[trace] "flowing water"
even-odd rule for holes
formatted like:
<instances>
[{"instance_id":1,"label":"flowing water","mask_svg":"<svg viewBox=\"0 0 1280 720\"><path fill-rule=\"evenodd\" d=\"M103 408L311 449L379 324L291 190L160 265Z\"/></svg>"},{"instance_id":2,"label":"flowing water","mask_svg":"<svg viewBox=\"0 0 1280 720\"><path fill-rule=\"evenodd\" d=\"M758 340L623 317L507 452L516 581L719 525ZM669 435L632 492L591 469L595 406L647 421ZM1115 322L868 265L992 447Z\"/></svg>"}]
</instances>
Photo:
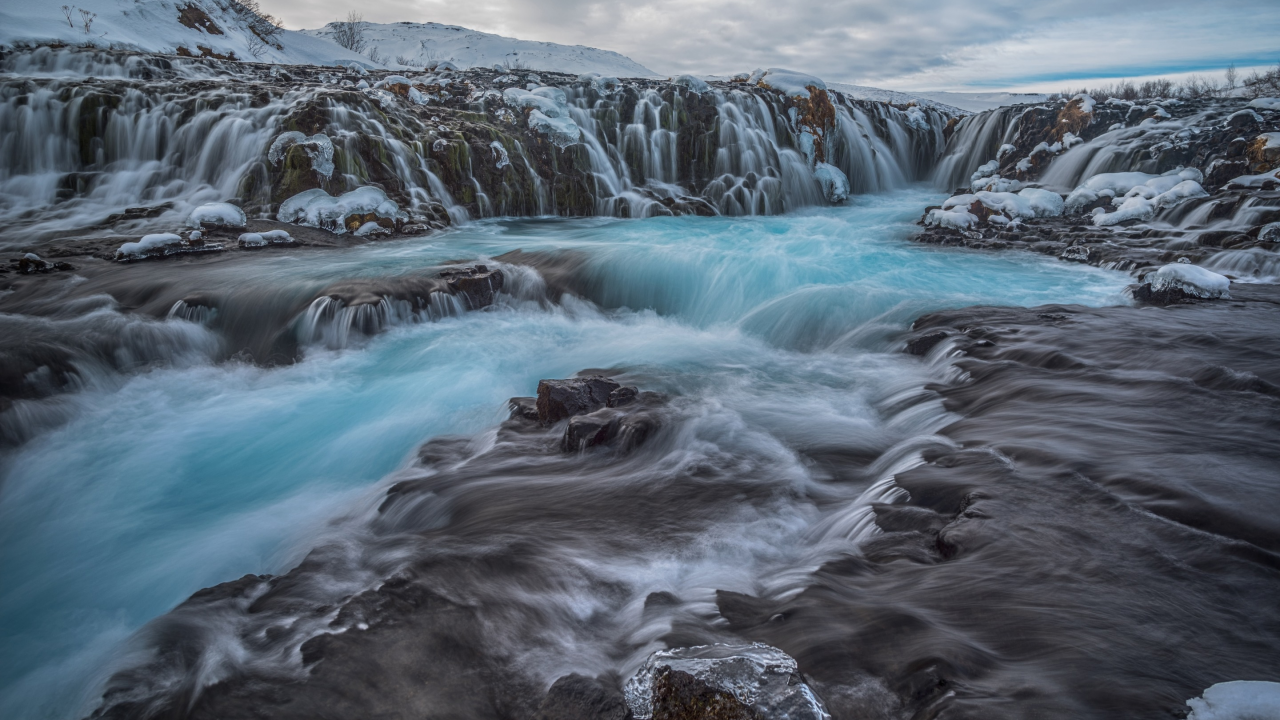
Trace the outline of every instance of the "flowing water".
<instances>
[{"instance_id":1,"label":"flowing water","mask_svg":"<svg viewBox=\"0 0 1280 720\"><path fill-rule=\"evenodd\" d=\"M339 281L400 277L453 260L490 259L518 249L537 261L521 266L490 260L508 275L507 292L487 311L402 317L373 335L303 345L304 360L280 368L217 360L227 341L218 331L178 319L131 318L157 333L180 327L187 351L86 384L80 392L63 396L55 421L30 411L29 439L4 455L0 488L0 600L0 716L68 717L91 710L109 672L143 661L131 634L199 589L244 575L287 571L316 545L361 546L371 535L372 514L390 483L408 473L417 447L434 436L461 435L474 454L488 452L508 397L532 394L538 381L602 367L670 398L674 418L644 453L603 479L585 470L548 481L547 494L558 498L554 528L536 527L548 573L545 602L560 609L511 644L546 683L562 671L598 663L623 669L653 647L661 630L642 623L643 599L654 591L670 592L696 611L719 590L749 591L782 586L874 531L868 503L895 498L892 473L914 463L949 417L925 386L946 377L949 367L899 353L899 334L924 311L977 304L1120 303L1127 276L1028 254L962 252L912 245L909 222L937 195L912 190L857 198L847 206L774 217L485 221L429 237L348 249L259 255L223 264L151 264L127 269L123 282L177 281L189 292L208 291L272 302ZM651 485L654 502L670 504L669 538L609 502L618 486ZM230 667L297 662L237 645L225 628L221 651L204 650L210 678ZM365 587L397 564L383 555L334 570L332 594ZM478 508L513 501L526 485L504 485L496 473L469 486ZM853 458L862 476L838 481L805 459L834 446ZM485 544L445 516L430 525L441 545ZM681 478L693 478L720 502L680 507ZM45 322L103 321L122 315L106 303ZM584 633L583 617L606 614L608 631ZM605 598L586 577L605 578L619 591ZM537 604L525 594L511 593L510 604ZM575 291L558 299L547 283ZM507 535L535 530L512 523ZM501 577L485 592L502 595Z\"/></svg>"}]
</instances>

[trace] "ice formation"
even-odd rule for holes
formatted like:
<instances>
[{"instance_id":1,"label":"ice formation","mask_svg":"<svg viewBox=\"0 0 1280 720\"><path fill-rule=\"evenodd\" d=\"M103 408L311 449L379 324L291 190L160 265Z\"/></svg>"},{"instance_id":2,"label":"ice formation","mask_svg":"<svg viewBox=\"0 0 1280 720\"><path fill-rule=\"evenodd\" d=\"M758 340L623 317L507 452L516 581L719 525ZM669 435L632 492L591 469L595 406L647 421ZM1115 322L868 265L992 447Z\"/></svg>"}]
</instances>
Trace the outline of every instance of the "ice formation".
<instances>
[{"instance_id":1,"label":"ice formation","mask_svg":"<svg viewBox=\"0 0 1280 720\"><path fill-rule=\"evenodd\" d=\"M967 208L977 201L989 209L1003 214L1013 219L1024 218L1060 216L1063 211L1063 200L1059 195L1050 191L1037 188L1026 188L1017 193L982 191L972 194L957 195L947 199L941 207L945 211L958 207Z\"/></svg>"},{"instance_id":2,"label":"ice formation","mask_svg":"<svg viewBox=\"0 0 1280 720\"><path fill-rule=\"evenodd\" d=\"M754 82L758 85L776 90L788 96L806 99L810 97L810 87L825 91L827 87L825 83L817 77L789 70L778 68L770 68L764 71L757 71L760 77L752 76Z\"/></svg>"},{"instance_id":3,"label":"ice formation","mask_svg":"<svg viewBox=\"0 0 1280 720\"><path fill-rule=\"evenodd\" d=\"M1094 224L1100 226L1111 226L1129 220L1149 220L1160 210L1176 206L1189 199L1208 197L1208 194L1199 183L1193 180L1185 180L1162 192L1158 190L1164 186L1145 184L1134 187L1122 198L1112 202L1120 204L1116 212L1095 215L1093 219Z\"/></svg>"},{"instance_id":4,"label":"ice formation","mask_svg":"<svg viewBox=\"0 0 1280 720\"><path fill-rule=\"evenodd\" d=\"M1274 720L1280 717L1280 683L1263 681L1231 681L1216 684L1206 689L1201 697L1187 700L1185 704L1192 709L1185 720Z\"/></svg>"},{"instance_id":5,"label":"ice formation","mask_svg":"<svg viewBox=\"0 0 1280 720\"><path fill-rule=\"evenodd\" d=\"M201 205L194 210L189 217L188 223L191 228L199 228L204 224L234 227L244 227L247 221L246 216L242 209L230 203L220 202Z\"/></svg>"},{"instance_id":6,"label":"ice formation","mask_svg":"<svg viewBox=\"0 0 1280 720\"><path fill-rule=\"evenodd\" d=\"M157 233L143 236L139 241L126 243L120 246L115 253L116 259L135 258L141 257L152 251L174 245L180 244L184 241L181 236L173 233Z\"/></svg>"},{"instance_id":7,"label":"ice formation","mask_svg":"<svg viewBox=\"0 0 1280 720\"><path fill-rule=\"evenodd\" d=\"M1169 289L1177 289L1196 297L1211 299L1216 298L1229 298L1230 280L1222 275L1186 262L1179 262L1163 266L1145 278L1154 292Z\"/></svg>"},{"instance_id":8,"label":"ice formation","mask_svg":"<svg viewBox=\"0 0 1280 720\"><path fill-rule=\"evenodd\" d=\"M528 109L528 126L533 130L548 137L557 145L562 148L581 141L581 129L575 122L570 114L566 95L560 88L548 87L538 87L531 91L518 88L508 88L503 93L503 99L509 105L519 108Z\"/></svg>"},{"instance_id":9,"label":"ice formation","mask_svg":"<svg viewBox=\"0 0 1280 720\"><path fill-rule=\"evenodd\" d=\"M1248 106L1254 108L1269 110L1280 110L1280 98L1257 98L1249 102Z\"/></svg>"},{"instance_id":10,"label":"ice formation","mask_svg":"<svg viewBox=\"0 0 1280 720\"><path fill-rule=\"evenodd\" d=\"M844 173L839 168L824 162L820 162L815 165L814 173L822 187L823 193L828 202L835 203L841 203L848 199L850 192L850 188L848 180Z\"/></svg>"},{"instance_id":11,"label":"ice formation","mask_svg":"<svg viewBox=\"0 0 1280 720\"><path fill-rule=\"evenodd\" d=\"M286 230L272 230L260 233L244 233L239 236L238 241L241 248L257 248L266 247L270 245L289 245L295 242Z\"/></svg>"},{"instance_id":12,"label":"ice formation","mask_svg":"<svg viewBox=\"0 0 1280 720\"><path fill-rule=\"evenodd\" d=\"M304 133L297 131L288 131L279 135L273 142L268 151L268 160L274 165L280 163L290 147L296 144L302 146L312 163L312 168L326 178L331 177L335 167L333 162L334 148L332 141L327 135L320 133L307 137Z\"/></svg>"},{"instance_id":13,"label":"ice formation","mask_svg":"<svg viewBox=\"0 0 1280 720\"><path fill-rule=\"evenodd\" d=\"M305 191L285 200L281 205L277 217L280 221L327 229L340 234L346 231L346 220L349 215L358 214L362 215L373 214L379 217L391 219L396 218L399 213L398 205L389 199L381 189L367 185L335 198L319 188Z\"/></svg>"},{"instance_id":14,"label":"ice formation","mask_svg":"<svg viewBox=\"0 0 1280 720\"><path fill-rule=\"evenodd\" d=\"M679 86L685 87L699 94L709 92L711 87L703 80L691 75L680 75L672 78L672 83Z\"/></svg>"}]
</instances>

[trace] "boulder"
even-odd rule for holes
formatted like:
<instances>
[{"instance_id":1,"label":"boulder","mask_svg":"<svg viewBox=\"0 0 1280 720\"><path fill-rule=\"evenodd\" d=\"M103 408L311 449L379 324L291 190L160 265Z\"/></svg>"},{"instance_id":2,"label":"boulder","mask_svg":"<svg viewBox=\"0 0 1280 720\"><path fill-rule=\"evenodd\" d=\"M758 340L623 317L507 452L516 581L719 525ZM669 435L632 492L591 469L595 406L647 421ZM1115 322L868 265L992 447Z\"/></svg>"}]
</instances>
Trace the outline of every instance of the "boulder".
<instances>
[{"instance_id":1,"label":"boulder","mask_svg":"<svg viewBox=\"0 0 1280 720\"><path fill-rule=\"evenodd\" d=\"M444 270L440 275L445 281L450 293L463 298L471 309L486 307L494 302L495 296L504 286L504 277L500 269L490 269L485 265L476 265L457 269Z\"/></svg>"},{"instance_id":2,"label":"boulder","mask_svg":"<svg viewBox=\"0 0 1280 720\"><path fill-rule=\"evenodd\" d=\"M656 651L626 684L624 691L627 703L637 720L746 720L750 719L825 720L831 719L822 702L806 682L793 658L775 647L756 643L749 645L717 644Z\"/></svg>"},{"instance_id":3,"label":"boulder","mask_svg":"<svg viewBox=\"0 0 1280 720\"><path fill-rule=\"evenodd\" d=\"M622 385L603 376L584 377L564 380L546 379L540 381L537 390L537 407L539 422L545 427L564 419L593 412L608 406L610 395Z\"/></svg>"},{"instance_id":4,"label":"boulder","mask_svg":"<svg viewBox=\"0 0 1280 720\"><path fill-rule=\"evenodd\" d=\"M629 720L633 717L623 695L616 685L605 678L591 678L577 674L572 674L556 679L534 716L534 720Z\"/></svg>"}]
</instances>

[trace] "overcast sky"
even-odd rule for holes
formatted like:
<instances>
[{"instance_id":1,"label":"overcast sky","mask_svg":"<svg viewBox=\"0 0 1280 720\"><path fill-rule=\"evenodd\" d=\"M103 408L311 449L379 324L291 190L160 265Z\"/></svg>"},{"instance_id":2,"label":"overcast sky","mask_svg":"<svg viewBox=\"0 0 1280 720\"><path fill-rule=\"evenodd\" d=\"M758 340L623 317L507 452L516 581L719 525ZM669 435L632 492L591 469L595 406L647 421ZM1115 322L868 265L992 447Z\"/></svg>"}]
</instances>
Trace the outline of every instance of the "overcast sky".
<instances>
[{"instance_id":1,"label":"overcast sky","mask_svg":"<svg viewBox=\"0 0 1280 720\"><path fill-rule=\"evenodd\" d=\"M291 29L319 27L356 9L370 22L440 22L530 40L587 45L620 52L659 73L726 74L773 66L808 72L828 80L907 90L975 90L998 89L1058 91L1086 80L1197 73L1218 74L1231 62L1244 69L1280 62L1280 0L802 0L766 2L742 0L260 0L265 9L280 16Z\"/></svg>"}]
</instances>

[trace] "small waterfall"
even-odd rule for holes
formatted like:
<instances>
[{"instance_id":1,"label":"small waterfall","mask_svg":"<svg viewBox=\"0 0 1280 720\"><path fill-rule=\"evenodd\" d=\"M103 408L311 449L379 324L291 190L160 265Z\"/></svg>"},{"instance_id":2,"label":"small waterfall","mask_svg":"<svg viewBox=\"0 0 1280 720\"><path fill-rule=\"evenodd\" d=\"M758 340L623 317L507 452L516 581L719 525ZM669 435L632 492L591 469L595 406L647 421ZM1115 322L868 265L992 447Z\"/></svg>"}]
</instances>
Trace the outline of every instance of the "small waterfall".
<instances>
[{"instance_id":1,"label":"small waterfall","mask_svg":"<svg viewBox=\"0 0 1280 720\"><path fill-rule=\"evenodd\" d=\"M1010 105L963 118L958 122L934 171L934 182L938 187L948 190L969 185L971 174L985 163L995 158L1000 147L1016 138L1020 120L1025 108Z\"/></svg>"},{"instance_id":2,"label":"small waterfall","mask_svg":"<svg viewBox=\"0 0 1280 720\"><path fill-rule=\"evenodd\" d=\"M350 304L338 297L326 295L316 298L295 323L295 333L301 345L320 345L332 350L345 348L362 339L376 335L394 326L420 322L436 321L446 317L458 316L467 310L463 298L442 292L431 292L426 299L415 297L413 301L381 295L376 302L361 302Z\"/></svg>"}]
</instances>

